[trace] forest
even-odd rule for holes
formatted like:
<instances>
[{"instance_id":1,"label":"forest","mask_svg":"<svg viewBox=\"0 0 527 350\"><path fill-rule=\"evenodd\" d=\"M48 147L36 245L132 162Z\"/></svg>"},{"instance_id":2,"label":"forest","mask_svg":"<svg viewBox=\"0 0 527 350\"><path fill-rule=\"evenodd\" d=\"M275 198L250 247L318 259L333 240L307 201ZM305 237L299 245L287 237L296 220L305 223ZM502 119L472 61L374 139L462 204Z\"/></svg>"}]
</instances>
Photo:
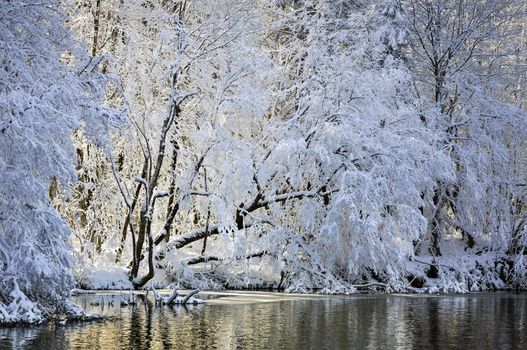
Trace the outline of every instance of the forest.
<instances>
[{"instance_id":1,"label":"forest","mask_svg":"<svg viewBox=\"0 0 527 350\"><path fill-rule=\"evenodd\" d=\"M240 289L263 288L295 293L444 293L527 288L527 1L513 0L0 0L0 323L39 322L55 314L74 314L82 311L69 300L71 288L128 290L151 288Z\"/></svg>"}]
</instances>

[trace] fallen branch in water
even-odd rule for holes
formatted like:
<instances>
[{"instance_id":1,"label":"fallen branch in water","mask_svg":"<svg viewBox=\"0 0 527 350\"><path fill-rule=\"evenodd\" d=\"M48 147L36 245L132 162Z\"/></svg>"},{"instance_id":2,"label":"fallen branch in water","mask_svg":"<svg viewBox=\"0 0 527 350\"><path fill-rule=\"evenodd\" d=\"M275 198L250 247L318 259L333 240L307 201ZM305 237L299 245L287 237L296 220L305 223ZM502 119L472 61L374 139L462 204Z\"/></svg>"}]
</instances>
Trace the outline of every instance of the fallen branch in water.
<instances>
[{"instance_id":1,"label":"fallen branch in water","mask_svg":"<svg viewBox=\"0 0 527 350\"><path fill-rule=\"evenodd\" d=\"M159 302L161 304L162 299L160 295L155 289L153 282L152 281L151 287L153 294L156 307Z\"/></svg>"},{"instance_id":2,"label":"fallen branch in water","mask_svg":"<svg viewBox=\"0 0 527 350\"><path fill-rule=\"evenodd\" d=\"M161 297L159 293L157 292L152 284L151 288L153 292L155 301L155 305L184 305L188 303L195 294L199 293L199 290L194 290L185 296L180 296L175 287L170 297L164 297L166 298ZM204 302L199 299L193 299L192 302L199 304Z\"/></svg>"},{"instance_id":3,"label":"fallen branch in water","mask_svg":"<svg viewBox=\"0 0 527 350\"><path fill-rule=\"evenodd\" d=\"M178 293L175 287L172 294L169 298L168 298L163 301L163 304L165 304L169 305L175 301L178 295Z\"/></svg>"},{"instance_id":4,"label":"fallen branch in water","mask_svg":"<svg viewBox=\"0 0 527 350\"><path fill-rule=\"evenodd\" d=\"M199 290L195 290L191 292L183 299L184 300L180 303L184 306L191 297L199 292Z\"/></svg>"}]
</instances>

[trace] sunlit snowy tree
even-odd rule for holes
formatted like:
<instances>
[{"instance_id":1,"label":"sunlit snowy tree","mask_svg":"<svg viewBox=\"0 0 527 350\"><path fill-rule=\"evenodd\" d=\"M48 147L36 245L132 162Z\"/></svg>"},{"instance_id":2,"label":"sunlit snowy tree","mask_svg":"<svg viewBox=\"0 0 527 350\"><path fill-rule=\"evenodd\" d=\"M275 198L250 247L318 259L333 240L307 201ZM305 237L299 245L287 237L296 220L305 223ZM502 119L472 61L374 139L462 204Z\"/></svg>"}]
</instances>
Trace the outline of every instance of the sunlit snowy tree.
<instances>
[{"instance_id":1,"label":"sunlit snowy tree","mask_svg":"<svg viewBox=\"0 0 527 350\"><path fill-rule=\"evenodd\" d=\"M257 79L265 80L261 71L266 64L265 54L260 56L253 40L257 27L254 4L249 2L219 2L183 1L171 5L142 2L123 4L117 1L95 3L78 1L80 11L72 24L79 33L89 33L85 39L88 44L105 42L93 51L105 61L106 73L115 76L120 83L113 99L124 101L129 119L130 133L114 136L113 160L107 159L106 171L97 171L104 156L97 149L84 159L82 170L93 174L85 180L100 196L90 196L90 205L84 209L95 220L78 230L79 244L91 251L85 255L95 266L108 267L114 263L126 265L131 261L129 275L138 286L153 278L154 252L174 235L217 220L213 213L206 219L207 208L216 203L219 211L232 210L232 201L225 199L236 194L223 186L211 194L203 188L204 182L211 181L211 188L233 174L239 163L227 162L235 153L248 152L252 146L242 139L251 136L252 128L265 112L268 103ZM171 260L165 258L166 252L160 251L155 263L162 267ZM75 200L84 208L86 193L79 192ZM122 202L116 201L116 194L124 197L124 215ZM109 185L109 178L118 180L117 184ZM63 212L67 218L73 215L67 209ZM259 100L252 99L260 94ZM81 140L80 147L85 148Z\"/></svg>"}]
</instances>

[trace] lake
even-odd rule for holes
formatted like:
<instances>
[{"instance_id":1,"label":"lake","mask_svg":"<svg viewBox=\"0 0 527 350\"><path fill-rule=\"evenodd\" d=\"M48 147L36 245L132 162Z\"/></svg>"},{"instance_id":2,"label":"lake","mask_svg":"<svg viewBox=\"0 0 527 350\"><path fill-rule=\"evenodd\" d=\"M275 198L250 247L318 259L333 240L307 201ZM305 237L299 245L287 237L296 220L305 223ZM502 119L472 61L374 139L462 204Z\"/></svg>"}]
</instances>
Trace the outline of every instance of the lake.
<instances>
[{"instance_id":1,"label":"lake","mask_svg":"<svg viewBox=\"0 0 527 350\"><path fill-rule=\"evenodd\" d=\"M139 301L137 305L121 307L119 301L125 295L82 295L75 298L76 302L90 311L106 314L110 317L104 321L61 325L54 323L31 327L0 328L0 349L192 349L527 349L527 293L516 294L503 292L462 295L382 295L340 296L294 295L259 292L231 292L220 294L209 292L197 296L206 299L203 305L154 307L151 300ZM115 306L107 306L112 299ZM99 301L99 306L91 305Z\"/></svg>"}]
</instances>

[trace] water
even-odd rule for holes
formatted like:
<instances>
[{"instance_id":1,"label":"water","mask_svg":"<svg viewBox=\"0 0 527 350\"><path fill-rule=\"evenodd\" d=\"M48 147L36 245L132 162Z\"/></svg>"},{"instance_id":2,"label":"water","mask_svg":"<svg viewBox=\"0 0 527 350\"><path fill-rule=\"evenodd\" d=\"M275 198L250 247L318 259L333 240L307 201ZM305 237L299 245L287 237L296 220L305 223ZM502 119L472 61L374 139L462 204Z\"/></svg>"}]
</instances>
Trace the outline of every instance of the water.
<instances>
[{"instance_id":1,"label":"water","mask_svg":"<svg viewBox=\"0 0 527 350\"><path fill-rule=\"evenodd\" d=\"M186 307L179 306L155 308L151 302L141 302L135 307L120 307L116 301L114 307L89 305L95 300L103 300L100 295L79 296L76 301L90 310L116 317L102 322L81 323L65 325L51 324L34 327L0 328L0 349L199 349L527 349L527 294L492 293L452 296L376 296L330 297L313 296L295 297L269 293L252 293L210 300L202 305ZM119 296L104 296L105 303L111 299L118 300Z\"/></svg>"}]
</instances>

